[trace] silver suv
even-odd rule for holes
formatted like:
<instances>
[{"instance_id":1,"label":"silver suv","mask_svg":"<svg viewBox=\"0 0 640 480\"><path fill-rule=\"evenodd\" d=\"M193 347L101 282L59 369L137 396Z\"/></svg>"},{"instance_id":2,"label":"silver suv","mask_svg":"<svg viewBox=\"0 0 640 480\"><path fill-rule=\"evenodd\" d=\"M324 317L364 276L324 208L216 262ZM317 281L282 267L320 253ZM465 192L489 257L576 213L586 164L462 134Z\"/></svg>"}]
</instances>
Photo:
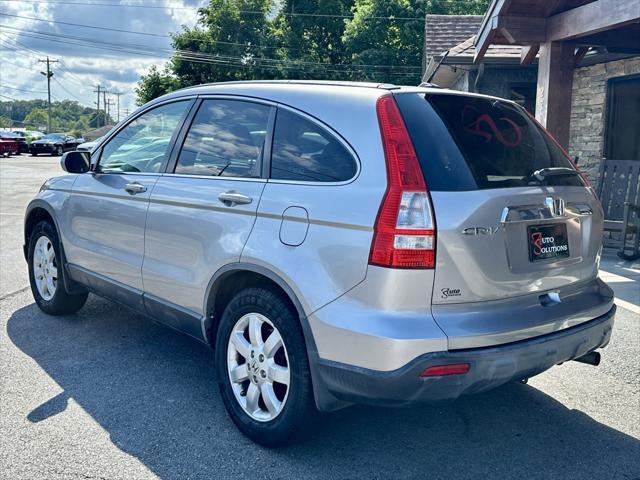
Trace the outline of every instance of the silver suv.
<instances>
[{"instance_id":1,"label":"silver suv","mask_svg":"<svg viewBox=\"0 0 640 480\"><path fill-rule=\"evenodd\" d=\"M598 279L603 211L590 185L555 141L517 104L501 99L440 89L371 84L312 82L242 82L199 86L175 92L146 104L107 135L92 152L68 152L61 163L69 174L48 180L26 209L25 246L33 295L40 308L48 314L69 314L81 308L90 292L115 300L213 347L221 396L232 419L245 434L264 445L279 445L302 432L316 408L327 412L356 402L402 406L425 401L447 401L527 378L572 358L597 365L599 348L609 343L615 312L612 290Z\"/></svg>"}]
</instances>

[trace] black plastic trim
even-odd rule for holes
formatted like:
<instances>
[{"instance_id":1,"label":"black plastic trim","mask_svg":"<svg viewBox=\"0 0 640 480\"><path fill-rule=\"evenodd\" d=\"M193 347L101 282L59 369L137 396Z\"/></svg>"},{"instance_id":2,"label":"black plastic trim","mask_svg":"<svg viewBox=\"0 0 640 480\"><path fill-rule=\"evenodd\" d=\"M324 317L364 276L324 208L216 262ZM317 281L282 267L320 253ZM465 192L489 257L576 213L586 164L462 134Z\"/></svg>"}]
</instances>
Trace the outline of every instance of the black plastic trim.
<instances>
[{"instance_id":1,"label":"black plastic trim","mask_svg":"<svg viewBox=\"0 0 640 480\"><path fill-rule=\"evenodd\" d=\"M335 397L347 402L391 406L404 406L420 403L431 403L450 402L462 395L473 394L492 389L510 381L532 377L556 365L582 356L608 344L611 336L616 308L615 304L608 313L595 319L567 329L531 339L493 347L425 353L401 368L391 371L378 371L321 359L318 366L322 382ZM467 374L435 377L420 377L421 372L432 365L470 363L470 369Z\"/></svg>"}]
</instances>

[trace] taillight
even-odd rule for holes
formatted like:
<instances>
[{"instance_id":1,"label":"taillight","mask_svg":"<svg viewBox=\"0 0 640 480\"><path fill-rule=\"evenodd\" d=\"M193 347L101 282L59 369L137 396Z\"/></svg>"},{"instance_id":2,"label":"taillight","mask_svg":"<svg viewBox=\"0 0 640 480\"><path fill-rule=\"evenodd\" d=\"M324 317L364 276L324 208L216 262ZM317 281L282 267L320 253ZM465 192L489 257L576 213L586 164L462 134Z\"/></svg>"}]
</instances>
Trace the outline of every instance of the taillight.
<instances>
[{"instance_id":1,"label":"taillight","mask_svg":"<svg viewBox=\"0 0 640 480\"><path fill-rule=\"evenodd\" d=\"M414 148L395 100L391 94L380 98L377 103L377 112L385 155L387 174L387 189L376 220L369 262L373 265L396 268L435 268L436 233L433 213L430 199L421 169Z\"/></svg>"}]
</instances>

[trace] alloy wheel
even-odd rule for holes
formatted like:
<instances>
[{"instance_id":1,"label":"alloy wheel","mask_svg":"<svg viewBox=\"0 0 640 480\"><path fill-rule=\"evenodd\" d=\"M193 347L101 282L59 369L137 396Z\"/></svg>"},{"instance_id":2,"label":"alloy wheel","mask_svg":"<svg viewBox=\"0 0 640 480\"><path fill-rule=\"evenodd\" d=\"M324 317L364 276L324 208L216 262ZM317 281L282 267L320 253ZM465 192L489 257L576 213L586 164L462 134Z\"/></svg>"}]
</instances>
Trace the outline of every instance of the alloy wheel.
<instances>
[{"instance_id":1,"label":"alloy wheel","mask_svg":"<svg viewBox=\"0 0 640 480\"><path fill-rule=\"evenodd\" d=\"M34 248L33 261L33 268L36 287L41 297L46 301L50 301L54 296L56 291L58 280L58 273L56 257L54 248L49 238L43 235L39 237Z\"/></svg>"},{"instance_id":2,"label":"alloy wheel","mask_svg":"<svg viewBox=\"0 0 640 480\"><path fill-rule=\"evenodd\" d=\"M283 410L288 397L290 382L290 370L288 354L280 332L267 317L258 313L250 313L241 317L234 326L229 337L227 352L227 369L234 396L244 411L255 421L265 422L275 419Z\"/></svg>"}]
</instances>

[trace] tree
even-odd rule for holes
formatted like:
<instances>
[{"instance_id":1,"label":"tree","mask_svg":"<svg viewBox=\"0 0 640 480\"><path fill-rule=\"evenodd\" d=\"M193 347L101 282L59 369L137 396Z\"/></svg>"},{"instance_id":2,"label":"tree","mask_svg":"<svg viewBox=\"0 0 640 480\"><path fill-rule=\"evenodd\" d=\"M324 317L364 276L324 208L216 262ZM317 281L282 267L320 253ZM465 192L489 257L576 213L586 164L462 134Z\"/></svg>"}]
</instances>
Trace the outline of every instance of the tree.
<instances>
[{"instance_id":1,"label":"tree","mask_svg":"<svg viewBox=\"0 0 640 480\"><path fill-rule=\"evenodd\" d=\"M414 84L419 83L421 74L421 63L423 48L424 12L422 2L406 0L355 0L354 15L347 23L343 39L346 49L355 65L367 65L357 79L384 82Z\"/></svg>"},{"instance_id":2,"label":"tree","mask_svg":"<svg viewBox=\"0 0 640 480\"><path fill-rule=\"evenodd\" d=\"M283 78L298 78L331 79L345 77L349 74L345 64L350 62L342 41L345 28L345 16L350 16L354 0L285 0L279 13L273 21L274 35L280 47L276 53L282 59L281 74Z\"/></svg>"},{"instance_id":3,"label":"tree","mask_svg":"<svg viewBox=\"0 0 640 480\"><path fill-rule=\"evenodd\" d=\"M490 0L475 0L453 1L444 2L441 0L425 0L425 9L427 13L432 14L457 15L484 15L488 8Z\"/></svg>"},{"instance_id":4,"label":"tree","mask_svg":"<svg viewBox=\"0 0 640 480\"><path fill-rule=\"evenodd\" d=\"M30 111L24 118L24 127L28 129L35 130L39 130L44 127L47 123L48 116L47 115L47 110L43 108L37 108Z\"/></svg>"},{"instance_id":5,"label":"tree","mask_svg":"<svg viewBox=\"0 0 640 480\"><path fill-rule=\"evenodd\" d=\"M148 74L142 76L135 89L136 97L136 102L138 105L142 105L153 99L170 92L178 88L179 83L176 77L172 75L166 67L163 73L159 72L156 66L152 66Z\"/></svg>"},{"instance_id":6,"label":"tree","mask_svg":"<svg viewBox=\"0 0 640 480\"><path fill-rule=\"evenodd\" d=\"M179 78L180 86L188 86L210 82L230 81L269 77L268 66L270 62L265 60L269 58L266 52L270 50L271 28L266 18L271 6L271 0L210 0L209 5L199 10L199 21L195 28L183 28L183 32L173 35L173 46L176 52L170 63L170 70Z\"/></svg>"}]
</instances>

